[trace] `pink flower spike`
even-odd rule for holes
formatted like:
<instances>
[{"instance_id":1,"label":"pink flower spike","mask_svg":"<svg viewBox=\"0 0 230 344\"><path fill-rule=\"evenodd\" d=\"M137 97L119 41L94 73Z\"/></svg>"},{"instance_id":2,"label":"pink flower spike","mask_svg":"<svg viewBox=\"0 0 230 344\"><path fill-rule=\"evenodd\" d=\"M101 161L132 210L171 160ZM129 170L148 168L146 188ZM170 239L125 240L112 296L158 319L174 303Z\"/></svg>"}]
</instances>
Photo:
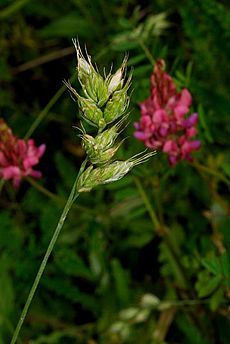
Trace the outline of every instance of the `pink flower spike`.
<instances>
[{"instance_id":1,"label":"pink flower spike","mask_svg":"<svg viewBox=\"0 0 230 344\"><path fill-rule=\"evenodd\" d=\"M189 138L194 136L197 135L197 129L195 127L191 127L191 128L186 129L186 134L188 138L189 136Z\"/></svg>"},{"instance_id":2,"label":"pink flower spike","mask_svg":"<svg viewBox=\"0 0 230 344\"><path fill-rule=\"evenodd\" d=\"M202 143L198 140L195 140L191 142L192 151L193 150L198 150L200 148L201 144Z\"/></svg>"},{"instance_id":3,"label":"pink flower spike","mask_svg":"<svg viewBox=\"0 0 230 344\"><path fill-rule=\"evenodd\" d=\"M19 167L15 166L8 166L3 169L2 174L3 179L7 180L17 178L21 177L20 176L20 171Z\"/></svg>"},{"instance_id":4,"label":"pink flower spike","mask_svg":"<svg viewBox=\"0 0 230 344\"><path fill-rule=\"evenodd\" d=\"M47 145L43 144L39 146L38 149L38 154L39 158L44 154L46 149L46 146Z\"/></svg>"},{"instance_id":5,"label":"pink flower spike","mask_svg":"<svg viewBox=\"0 0 230 344\"><path fill-rule=\"evenodd\" d=\"M197 124L198 120L198 115L197 113L193 113L193 114L188 117L188 118L184 120L182 126L185 128L189 128L193 127Z\"/></svg>"},{"instance_id":6,"label":"pink flower spike","mask_svg":"<svg viewBox=\"0 0 230 344\"><path fill-rule=\"evenodd\" d=\"M190 113L190 108L192 104L192 97L188 89L184 88L181 92L177 92L175 84L170 75L165 72L165 60L158 60L155 65L153 73L150 78L150 97L141 103L140 106L141 117L139 121L134 124L136 131L134 135L137 139L143 141L146 147L161 150L168 155L168 159L171 166L173 166L181 159L191 160L192 158L191 153L195 150L199 149L201 144L198 140L191 140L197 133L196 125L198 121L198 114L194 113L189 116L185 116Z\"/></svg>"},{"instance_id":7,"label":"pink flower spike","mask_svg":"<svg viewBox=\"0 0 230 344\"><path fill-rule=\"evenodd\" d=\"M155 111L153 115L153 121L156 123L161 124L162 122L166 122L168 121L168 117L167 113L162 109L158 109L160 110Z\"/></svg>"},{"instance_id":8,"label":"pink flower spike","mask_svg":"<svg viewBox=\"0 0 230 344\"><path fill-rule=\"evenodd\" d=\"M168 160L169 160L169 164L172 166L175 166L177 162L177 158L173 155L169 155Z\"/></svg>"},{"instance_id":9,"label":"pink flower spike","mask_svg":"<svg viewBox=\"0 0 230 344\"><path fill-rule=\"evenodd\" d=\"M33 166L39 163L39 159L45 153L46 146L43 144L36 148L33 138L27 141L20 139L13 135L12 131L6 124L3 119L0 119L0 178L7 180L12 180L14 186L18 187L22 178L26 176L32 176L37 178L41 178L41 172L33 170Z\"/></svg>"},{"instance_id":10,"label":"pink flower spike","mask_svg":"<svg viewBox=\"0 0 230 344\"><path fill-rule=\"evenodd\" d=\"M40 171L32 170L31 172L31 176L33 176L33 177L38 179L42 177L42 173Z\"/></svg>"},{"instance_id":11,"label":"pink flower spike","mask_svg":"<svg viewBox=\"0 0 230 344\"><path fill-rule=\"evenodd\" d=\"M183 118L185 114L189 111L189 108L183 105L179 105L175 107L174 112L177 119L179 119Z\"/></svg>"},{"instance_id":12,"label":"pink flower spike","mask_svg":"<svg viewBox=\"0 0 230 344\"><path fill-rule=\"evenodd\" d=\"M179 103L182 105L184 105L184 106L189 108L191 106L192 102L192 98L190 93L187 89L183 89L181 92Z\"/></svg>"},{"instance_id":13,"label":"pink flower spike","mask_svg":"<svg viewBox=\"0 0 230 344\"><path fill-rule=\"evenodd\" d=\"M135 137L140 140L143 141L145 141L148 137L146 134L146 133L140 131L136 131L134 134L134 138Z\"/></svg>"}]
</instances>

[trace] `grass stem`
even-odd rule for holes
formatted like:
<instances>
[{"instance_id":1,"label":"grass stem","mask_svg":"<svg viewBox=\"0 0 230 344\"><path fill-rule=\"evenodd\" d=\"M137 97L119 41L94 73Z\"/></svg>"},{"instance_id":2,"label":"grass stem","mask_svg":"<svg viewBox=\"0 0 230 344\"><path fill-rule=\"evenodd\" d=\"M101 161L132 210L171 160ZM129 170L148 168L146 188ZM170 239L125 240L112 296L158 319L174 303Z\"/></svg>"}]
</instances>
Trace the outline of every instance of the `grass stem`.
<instances>
[{"instance_id":1,"label":"grass stem","mask_svg":"<svg viewBox=\"0 0 230 344\"><path fill-rule=\"evenodd\" d=\"M26 317L29 308L42 276L46 266L49 258L53 250L55 244L58 238L62 228L65 222L65 220L74 202L80 194L76 192L76 187L79 177L83 171L87 162L87 158L82 164L79 172L73 186L68 199L62 213L50 242L48 246L45 254L38 271L28 296L20 317L17 325L13 334L12 340L11 340L10 344L14 344L17 342L19 333Z\"/></svg>"}]
</instances>

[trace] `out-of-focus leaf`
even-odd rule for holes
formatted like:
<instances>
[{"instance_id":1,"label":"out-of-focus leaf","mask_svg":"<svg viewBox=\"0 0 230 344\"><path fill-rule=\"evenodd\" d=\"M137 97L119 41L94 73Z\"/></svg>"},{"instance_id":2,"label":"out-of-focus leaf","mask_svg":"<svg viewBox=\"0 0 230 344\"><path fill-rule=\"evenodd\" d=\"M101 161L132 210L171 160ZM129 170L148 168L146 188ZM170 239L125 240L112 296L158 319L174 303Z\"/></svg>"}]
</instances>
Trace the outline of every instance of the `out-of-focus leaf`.
<instances>
[{"instance_id":1,"label":"out-of-focus leaf","mask_svg":"<svg viewBox=\"0 0 230 344\"><path fill-rule=\"evenodd\" d=\"M221 304L224 300L224 295L223 288L218 288L213 294L211 297L210 302L210 308L212 311L216 311Z\"/></svg>"},{"instance_id":2,"label":"out-of-focus leaf","mask_svg":"<svg viewBox=\"0 0 230 344\"><path fill-rule=\"evenodd\" d=\"M98 305L94 296L89 295L91 294L85 293L80 291L77 285L71 284L69 280L67 279L63 279L63 277L47 277L45 275L41 283L44 286L53 293L60 296L69 301L75 303L81 303L81 305L85 308L90 310L94 312L94 311L98 310Z\"/></svg>"},{"instance_id":3,"label":"out-of-focus leaf","mask_svg":"<svg viewBox=\"0 0 230 344\"><path fill-rule=\"evenodd\" d=\"M227 250L226 250L219 256L222 272L222 273L224 277L224 282L227 287L230 288L230 261L229 254Z\"/></svg>"},{"instance_id":4,"label":"out-of-focus leaf","mask_svg":"<svg viewBox=\"0 0 230 344\"><path fill-rule=\"evenodd\" d=\"M160 13L156 15L151 15L147 16L145 21L138 24L130 30L124 31L122 33L118 34L114 37L112 42L113 44L113 48L119 50L130 50L135 48L139 46L140 42L146 41L152 37L161 35L165 29L169 27L169 23L166 19L166 13Z\"/></svg>"},{"instance_id":5,"label":"out-of-focus leaf","mask_svg":"<svg viewBox=\"0 0 230 344\"><path fill-rule=\"evenodd\" d=\"M40 34L42 38L58 37L66 37L70 38L79 36L87 38L88 37L92 37L94 34L93 26L77 13L71 12L71 13L49 24L40 31Z\"/></svg>"},{"instance_id":6,"label":"out-of-focus leaf","mask_svg":"<svg viewBox=\"0 0 230 344\"><path fill-rule=\"evenodd\" d=\"M10 260L9 263L6 257L4 257L0 256L0 296L1 294L0 301L0 330L1 328L0 337L0 344L2 340L2 343L6 342L7 335L11 334L12 329L11 316L13 312L14 304L14 297L15 299L13 284L9 271L11 264Z\"/></svg>"},{"instance_id":7,"label":"out-of-focus leaf","mask_svg":"<svg viewBox=\"0 0 230 344\"><path fill-rule=\"evenodd\" d=\"M58 171L63 179L64 183L70 190L75 179L77 174L77 170L73 164L62 154L59 151L55 156L56 168L57 166ZM65 172L69 171L68 172L68 173Z\"/></svg>"},{"instance_id":8,"label":"out-of-focus leaf","mask_svg":"<svg viewBox=\"0 0 230 344\"><path fill-rule=\"evenodd\" d=\"M209 271L215 275L220 275L222 271L221 268L220 262L218 258L216 256L212 256L212 257L203 258L201 262Z\"/></svg>"},{"instance_id":9,"label":"out-of-focus leaf","mask_svg":"<svg viewBox=\"0 0 230 344\"><path fill-rule=\"evenodd\" d=\"M207 122L206 116L207 116L204 111L202 104L199 104L198 107L199 120L204 131L204 135L208 143L213 143L213 139Z\"/></svg>"},{"instance_id":10,"label":"out-of-focus leaf","mask_svg":"<svg viewBox=\"0 0 230 344\"><path fill-rule=\"evenodd\" d=\"M55 264L56 262L58 268L60 268L63 273L65 273L71 276L81 277L91 281L94 280L92 273L80 257L76 255L76 253L69 249L70 250L64 249L59 249L59 250L55 252Z\"/></svg>"},{"instance_id":11,"label":"out-of-focus leaf","mask_svg":"<svg viewBox=\"0 0 230 344\"><path fill-rule=\"evenodd\" d=\"M112 274L114 279L115 286L115 290L119 301L120 301L123 306L127 304L128 300L130 299L129 282L129 275L127 271L122 267L120 262L116 259L113 259L111 263L112 270Z\"/></svg>"},{"instance_id":12,"label":"out-of-focus leaf","mask_svg":"<svg viewBox=\"0 0 230 344\"><path fill-rule=\"evenodd\" d=\"M210 344L210 342L204 336L200 331L192 322L188 317L187 315L183 314L182 314L177 317L177 324L179 328L182 332L185 338L183 339L184 343L189 344Z\"/></svg>"},{"instance_id":13,"label":"out-of-focus leaf","mask_svg":"<svg viewBox=\"0 0 230 344\"><path fill-rule=\"evenodd\" d=\"M92 224L91 232L89 240L89 261L91 270L95 277L98 277L102 275L104 269L105 261L105 243L102 232L100 231L96 225L95 228Z\"/></svg>"},{"instance_id":14,"label":"out-of-focus leaf","mask_svg":"<svg viewBox=\"0 0 230 344\"><path fill-rule=\"evenodd\" d=\"M198 283L197 286L198 292L198 296L201 298L208 296L212 293L213 293L215 289L219 286L222 280L222 277L218 275L216 276L210 277L202 281L200 281L199 288L198 287Z\"/></svg>"},{"instance_id":15,"label":"out-of-focus leaf","mask_svg":"<svg viewBox=\"0 0 230 344\"><path fill-rule=\"evenodd\" d=\"M133 76L136 77L140 77L147 74L147 75L149 74L150 75L151 70L152 72L152 66L150 64L146 64L146 65L136 67L133 73Z\"/></svg>"},{"instance_id":16,"label":"out-of-focus leaf","mask_svg":"<svg viewBox=\"0 0 230 344\"><path fill-rule=\"evenodd\" d=\"M142 54L129 58L128 62L128 66L134 66L145 60L146 60L146 56L145 54Z\"/></svg>"},{"instance_id":17,"label":"out-of-focus leaf","mask_svg":"<svg viewBox=\"0 0 230 344\"><path fill-rule=\"evenodd\" d=\"M17 0L19 1L15 1L5 8L0 10L0 20L2 20L6 19L12 15L17 12L31 0Z\"/></svg>"}]
</instances>

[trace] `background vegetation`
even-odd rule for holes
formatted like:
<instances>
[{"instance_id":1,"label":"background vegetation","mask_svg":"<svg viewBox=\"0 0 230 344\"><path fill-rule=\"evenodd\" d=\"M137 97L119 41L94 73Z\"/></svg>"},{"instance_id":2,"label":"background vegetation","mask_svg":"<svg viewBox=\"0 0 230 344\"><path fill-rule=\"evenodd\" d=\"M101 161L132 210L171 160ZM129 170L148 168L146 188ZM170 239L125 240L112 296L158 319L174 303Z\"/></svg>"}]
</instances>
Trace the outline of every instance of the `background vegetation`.
<instances>
[{"instance_id":1,"label":"background vegetation","mask_svg":"<svg viewBox=\"0 0 230 344\"><path fill-rule=\"evenodd\" d=\"M124 137L129 136L117 156L126 158L143 149L143 144L133 138L133 122L140 117L138 104L149 96L149 77L152 70L153 58L164 58L167 63L167 71L175 78L178 88L188 87L193 96L194 111L199 111L199 137L203 147L197 152L193 163L181 162L174 168L169 167L165 155L159 153L146 164L138 167L127 177L113 184L97 188L90 193L81 195L79 203L75 205L70 214L47 267L21 333L20 343L47 344L69 343L108 344L130 343L227 344L230 339L229 321L230 275L230 230L229 203L230 169L229 139L230 135L228 78L229 34L230 17L227 1L205 0L170 1L102 0L45 0L2 0L0 4L0 78L1 82L0 101L0 117L4 118L18 136L27 138L32 135L37 144L46 143L47 150L39 165L44 175L40 181L24 180L18 190L7 182L0 192L0 344L9 343L15 325L79 167L84 158L84 152L80 146L75 127L79 122L78 110L61 80L73 78L75 87L79 88L75 75L76 58L71 38L78 37L81 47L85 46L100 70L105 66L108 71L112 62L115 69L119 66L125 53L129 53L129 66L134 68L132 87L130 124L123 133Z\"/></svg>"}]
</instances>

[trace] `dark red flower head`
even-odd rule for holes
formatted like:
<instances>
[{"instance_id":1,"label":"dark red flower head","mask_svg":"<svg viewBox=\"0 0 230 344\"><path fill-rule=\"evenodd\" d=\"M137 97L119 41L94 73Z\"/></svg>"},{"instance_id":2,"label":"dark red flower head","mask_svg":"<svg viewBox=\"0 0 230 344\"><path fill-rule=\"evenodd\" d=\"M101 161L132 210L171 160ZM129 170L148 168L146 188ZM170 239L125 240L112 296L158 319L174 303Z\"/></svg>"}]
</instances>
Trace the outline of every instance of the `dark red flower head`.
<instances>
[{"instance_id":1,"label":"dark red flower head","mask_svg":"<svg viewBox=\"0 0 230 344\"><path fill-rule=\"evenodd\" d=\"M158 60L155 65L153 73L150 78L151 94L149 98L140 104L141 116L140 120L134 124L136 129L134 136L138 139L144 142L147 147L154 149L161 150L168 155L169 163L174 166L180 159L192 160L191 152L200 148L200 141L191 139L197 134L196 126L198 119L198 114L194 113L188 116L192 102L192 98L190 92L185 88L180 91L182 92L177 92L175 84L172 78L164 71L165 65L164 60Z\"/></svg>"},{"instance_id":2,"label":"dark red flower head","mask_svg":"<svg viewBox=\"0 0 230 344\"><path fill-rule=\"evenodd\" d=\"M40 158L44 153L46 148L45 143L36 148L33 138L27 141L20 139L13 135L12 131L6 124L3 119L0 119L0 178L6 180L12 180L14 186L18 187L23 176L32 176L39 179L42 175L40 171L33 170L34 165L38 164Z\"/></svg>"}]
</instances>

